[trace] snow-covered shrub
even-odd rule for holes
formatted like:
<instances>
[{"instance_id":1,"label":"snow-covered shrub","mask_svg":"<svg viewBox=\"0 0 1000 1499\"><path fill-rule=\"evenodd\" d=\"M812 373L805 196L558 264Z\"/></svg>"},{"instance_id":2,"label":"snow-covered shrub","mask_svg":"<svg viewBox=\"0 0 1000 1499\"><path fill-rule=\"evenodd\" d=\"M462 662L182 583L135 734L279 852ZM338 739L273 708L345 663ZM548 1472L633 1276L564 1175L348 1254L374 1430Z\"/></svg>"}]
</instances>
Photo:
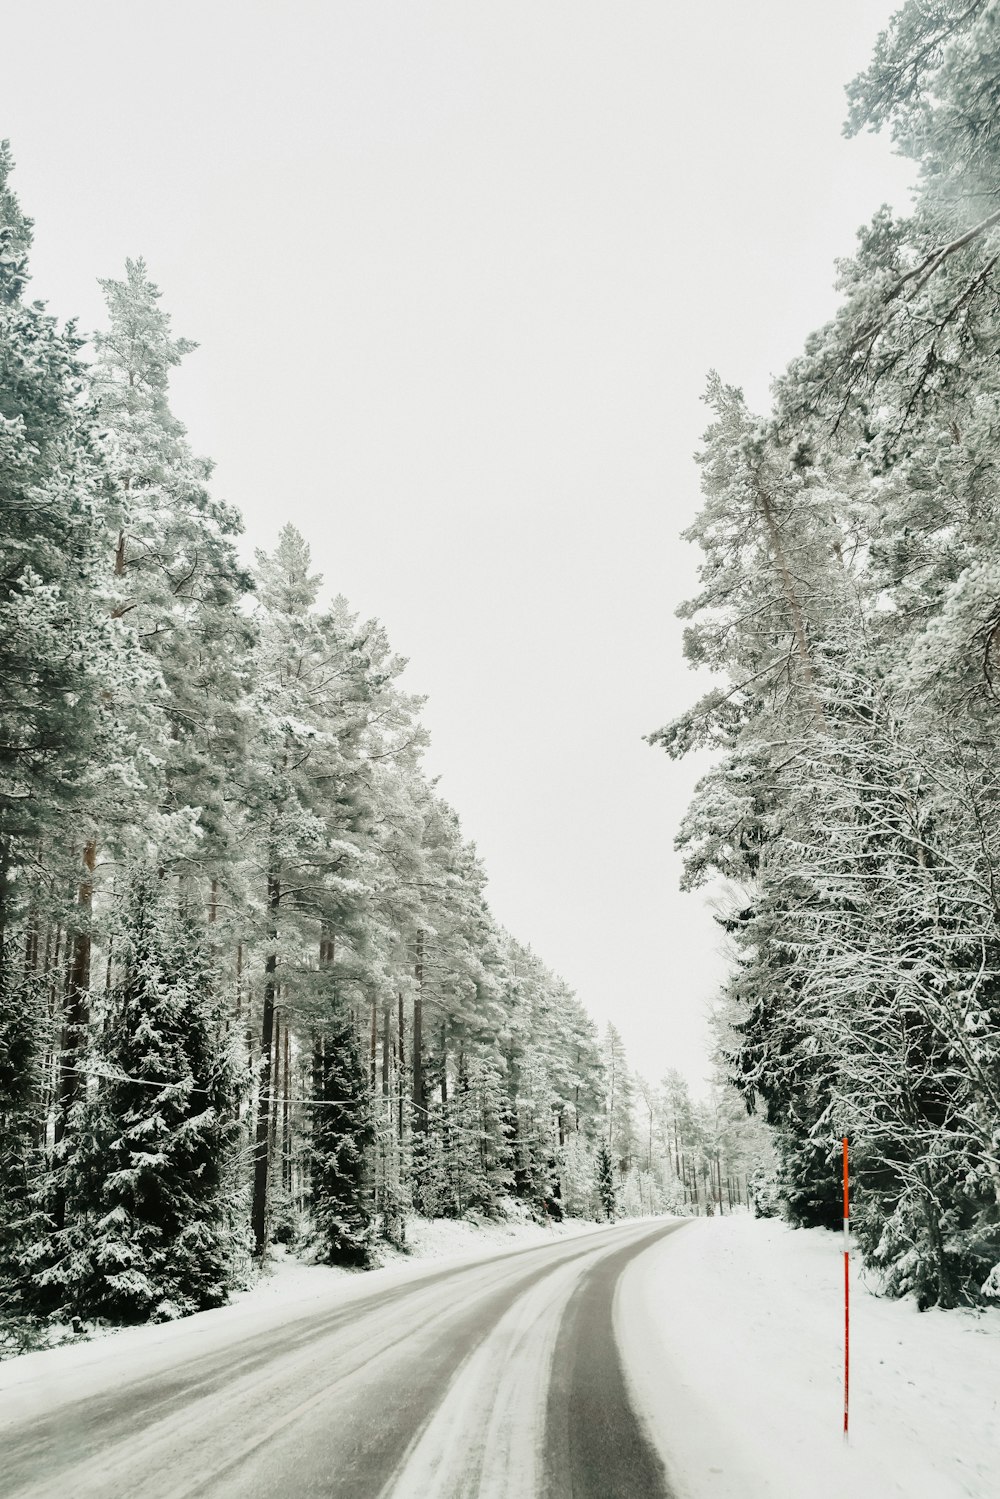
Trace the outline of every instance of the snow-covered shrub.
<instances>
[{"instance_id":1,"label":"snow-covered shrub","mask_svg":"<svg viewBox=\"0 0 1000 1499\"><path fill-rule=\"evenodd\" d=\"M559 1176L562 1202L565 1212L572 1217L597 1220L601 1215L594 1150L592 1144L579 1132L573 1132L559 1151Z\"/></svg>"}]
</instances>

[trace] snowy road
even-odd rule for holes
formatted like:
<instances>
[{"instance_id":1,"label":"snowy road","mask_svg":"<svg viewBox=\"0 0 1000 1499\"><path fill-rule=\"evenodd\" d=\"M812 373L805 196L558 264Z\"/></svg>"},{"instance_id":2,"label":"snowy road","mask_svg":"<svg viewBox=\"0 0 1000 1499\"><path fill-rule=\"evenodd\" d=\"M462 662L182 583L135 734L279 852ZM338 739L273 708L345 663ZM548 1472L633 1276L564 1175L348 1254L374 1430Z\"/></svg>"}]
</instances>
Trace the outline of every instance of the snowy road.
<instances>
[{"instance_id":1,"label":"snowy road","mask_svg":"<svg viewBox=\"0 0 1000 1499\"><path fill-rule=\"evenodd\" d=\"M629 1262L682 1223L629 1224L420 1275L323 1306L319 1299L261 1331L208 1313L205 1335L165 1337L154 1346L108 1339L102 1355L71 1369L32 1358L32 1380L2 1398L0 1494L31 1499L422 1499L670 1499L664 1467L633 1412L614 1334L611 1311L619 1279Z\"/></svg>"}]
</instances>

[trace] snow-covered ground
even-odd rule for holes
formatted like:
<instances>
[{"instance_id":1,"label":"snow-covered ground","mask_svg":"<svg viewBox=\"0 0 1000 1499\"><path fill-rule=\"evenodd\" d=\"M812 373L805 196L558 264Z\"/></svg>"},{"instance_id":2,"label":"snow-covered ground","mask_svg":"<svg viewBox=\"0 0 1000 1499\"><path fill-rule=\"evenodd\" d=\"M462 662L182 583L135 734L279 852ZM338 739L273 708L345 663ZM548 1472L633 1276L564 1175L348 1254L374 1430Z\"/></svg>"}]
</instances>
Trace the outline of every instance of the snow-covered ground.
<instances>
[{"instance_id":1,"label":"snow-covered ground","mask_svg":"<svg viewBox=\"0 0 1000 1499\"><path fill-rule=\"evenodd\" d=\"M625 1365L683 1499L956 1499L996 1499L1000 1494L1000 1312L918 1312L913 1302L877 1298L852 1262L851 1431L846 1447L842 1437L843 1313L842 1245L839 1236L821 1230L793 1231L778 1222L739 1215L697 1221L639 1257L622 1278L616 1312Z\"/></svg>"},{"instance_id":2,"label":"snow-covered ground","mask_svg":"<svg viewBox=\"0 0 1000 1499\"><path fill-rule=\"evenodd\" d=\"M842 1440L842 1265L839 1237L822 1231L792 1232L779 1223L736 1215L693 1222L639 1255L625 1270L619 1286L615 1319L626 1373L670 1471L679 1499L992 1499L1000 1497L1000 1311L918 1313L913 1303L883 1300L869 1291L856 1265L852 1273L851 1442ZM64 1397L128 1388L135 1380L231 1345L233 1340L269 1331L392 1286L435 1276L440 1269L579 1234L608 1232L587 1224L416 1222L411 1227L412 1257L393 1255L383 1268L362 1274L304 1265L284 1254L254 1288L239 1294L231 1306L174 1323L131 1329L0 1363L0 1407L6 1422L28 1419L48 1411L55 1382Z\"/></svg>"},{"instance_id":3,"label":"snow-covered ground","mask_svg":"<svg viewBox=\"0 0 1000 1499\"><path fill-rule=\"evenodd\" d=\"M513 1249L539 1246L567 1236L597 1231L598 1224L576 1220L540 1225L514 1212L509 1219L497 1221L476 1218L457 1221L413 1218L407 1224L408 1254L382 1246L382 1266L367 1273L304 1263L277 1246L266 1269L249 1289L235 1292L229 1305L172 1322L120 1329L93 1329L90 1336L0 1361L0 1396L7 1400L14 1389L24 1391L58 1372L95 1368L112 1358L124 1362L133 1354L139 1368L146 1352L190 1342L193 1354L212 1347L240 1322L248 1335L278 1325L289 1316L306 1315L312 1302L323 1308L375 1292L378 1288L420 1278L447 1264L471 1263Z\"/></svg>"},{"instance_id":4,"label":"snow-covered ground","mask_svg":"<svg viewBox=\"0 0 1000 1499\"><path fill-rule=\"evenodd\" d=\"M280 1246L275 1246L266 1269L249 1289L232 1293L232 1307L252 1308L277 1301L293 1302L326 1293L345 1282L364 1291L373 1289L377 1284L406 1278L411 1269L419 1275L422 1261L448 1263L476 1259L520 1247L532 1247L599 1227L594 1223L568 1219L542 1226L517 1211L514 1203L509 1218L494 1220L474 1215L461 1220L430 1220L415 1216L407 1220L407 1248L404 1253L385 1244L379 1246L380 1267L368 1272L305 1263Z\"/></svg>"}]
</instances>

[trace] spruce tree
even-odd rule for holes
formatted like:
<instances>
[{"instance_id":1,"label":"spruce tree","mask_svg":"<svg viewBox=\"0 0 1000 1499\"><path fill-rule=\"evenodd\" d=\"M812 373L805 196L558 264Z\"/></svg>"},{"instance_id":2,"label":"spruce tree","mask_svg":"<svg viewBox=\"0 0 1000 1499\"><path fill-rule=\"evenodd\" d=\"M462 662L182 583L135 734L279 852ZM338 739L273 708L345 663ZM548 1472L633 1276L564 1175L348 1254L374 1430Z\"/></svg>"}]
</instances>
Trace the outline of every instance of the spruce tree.
<instances>
[{"instance_id":1,"label":"spruce tree","mask_svg":"<svg viewBox=\"0 0 1000 1499\"><path fill-rule=\"evenodd\" d=\"M213 996L215 973L198 924L171 902L171 884L140 866L132 872L117 934L117 981L110 995L91 1065L100 1082L99 1091L76 1103L64 1172L67 1218L30 1265L38 1300L66 1313L127 1323L168 1319L225 1302L232 1256L229 1191L231 1157L238 1140L236 1117L238 1075Z\"/></svg>"},{"instance_id":2,"label":"spruce tree","mask_svg":"<svg viewBox=\"0 0 1000 1499\"><path fill-rule=\"evenodd\" d=\"M597 1159L597 1179L598 1195L604 1215L609 1222L614 1222L616 1214L616 1187L613 1161L606 1141L602 1140L598 1148Z\"/></svg>"},{"instance_id":3,"label":"spruce tree","mask_svg":"<svg viewBox=\"0 0 1000 1499\"><path fill-rule=\"evenodd\" d=\"M312 1214L317 1227L321 1257L328 1263L362 1267L370 1262L372 1221L369 1161L366 1156L374 1140L371 1106L361 1052L352 1016L344 1013L313 1042L313 1116L309 1154Z\"/></svg>"}]
</instances>

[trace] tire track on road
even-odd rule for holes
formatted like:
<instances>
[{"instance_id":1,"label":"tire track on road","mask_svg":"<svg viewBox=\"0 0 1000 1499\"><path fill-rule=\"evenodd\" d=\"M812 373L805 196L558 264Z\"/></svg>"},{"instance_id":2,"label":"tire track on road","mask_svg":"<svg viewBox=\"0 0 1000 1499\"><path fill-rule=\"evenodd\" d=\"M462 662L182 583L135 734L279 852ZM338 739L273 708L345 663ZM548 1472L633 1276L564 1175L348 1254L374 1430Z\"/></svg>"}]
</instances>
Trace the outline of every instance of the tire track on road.
<instances>
[{"instance_id":1,"label":"tire track on road","mask_svg":"<svg viewBox=\"0 0 1000 1499\"><path fill-rule=\"evenodd\" d=\"M639 1253L685 1224L676 1222L601 1258L584 1276L569 1301L557 1339L548 1399L544 1499L676 1499L664 1464L632 1404L614 1328L614 1300L619 1279L627 1264Z\"/></svg>"}]
</instances>

